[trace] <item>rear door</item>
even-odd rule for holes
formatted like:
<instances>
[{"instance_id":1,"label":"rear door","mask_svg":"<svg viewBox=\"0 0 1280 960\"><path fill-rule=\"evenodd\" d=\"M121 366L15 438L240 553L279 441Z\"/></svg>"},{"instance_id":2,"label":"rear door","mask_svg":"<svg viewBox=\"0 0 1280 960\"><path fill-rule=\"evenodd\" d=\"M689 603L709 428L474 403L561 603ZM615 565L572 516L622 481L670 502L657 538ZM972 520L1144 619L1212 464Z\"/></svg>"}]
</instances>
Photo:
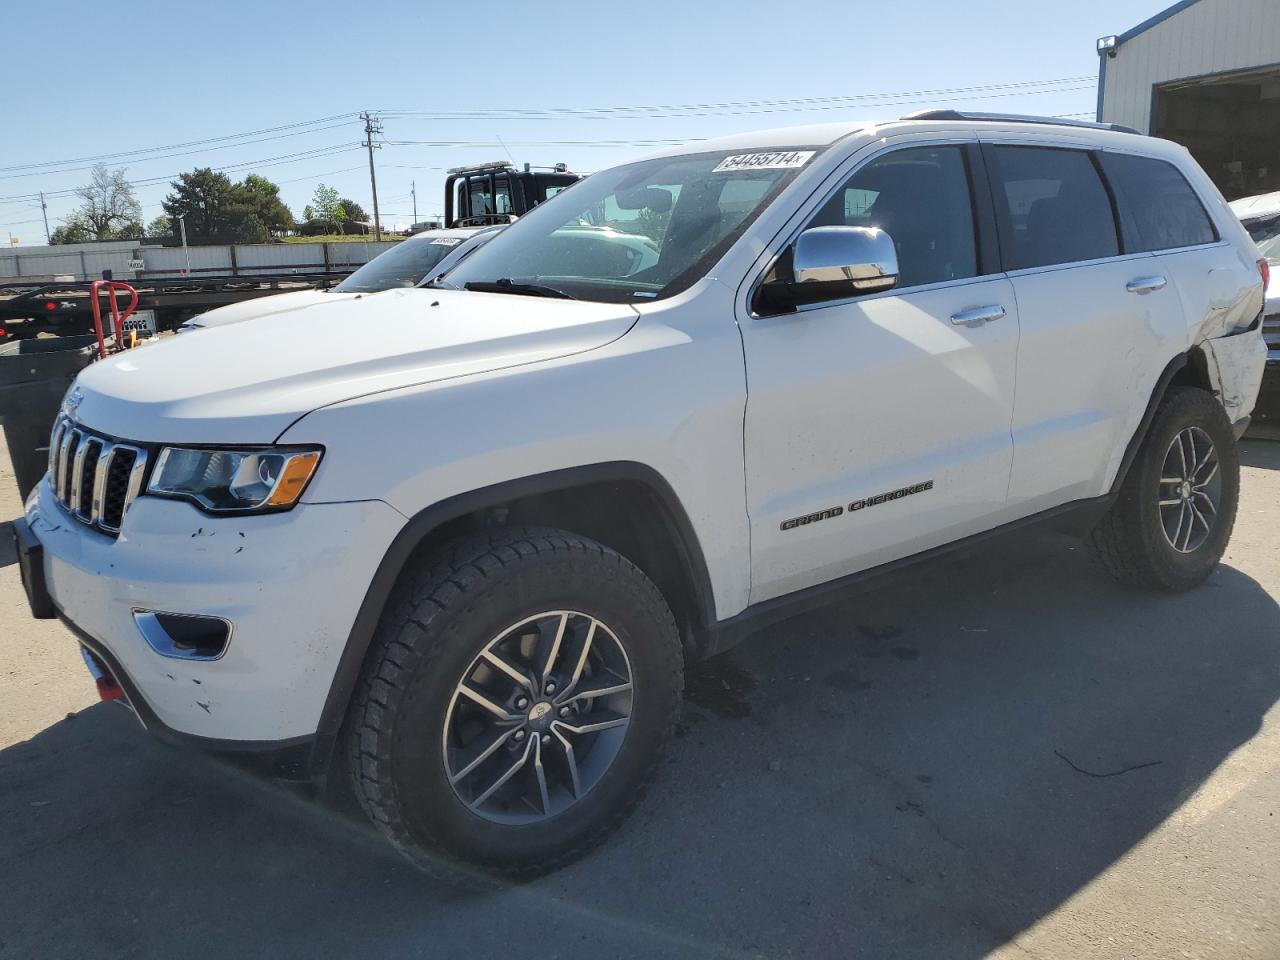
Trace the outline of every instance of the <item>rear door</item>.
<instances>
[{"instance_id":1,"label":"rear door","mask_svg":"<svg viewBox=\"0 0 1280 960\"><path fill-rule=\"evenodd\" d=\"M1186 337L1181 305L1163 264L1149 252L1126 252L1117 220L1115 200L1103 176L1098 155L1087 148L999 141L985 144L1000 232L1002 257L1017 298L1021 328L1013 422L1014 459L1009 491L1010 515L1027 515L1075 500L1105 494L1159 376L1172 354L1170 343Z\"/></svg>"},{"instance_id":2,"label":"rear door","mask_svg":"<svg viewBox=\"0 0 1280 960\"><path fill-rule=\"evenodd\" d=\"M1012 286L982 244L990 209L977 146L953 143L892 148L873 156L844 179L803 226L876 226L895 241L901 269L899 285L891 291L803 307L777 316L740 316L748 383L745 437L748 509L751 525L753 603L929 549L991 526L1004 506L1012 454L1010 433L1019 320Z\"/></svg>"}]
</instances>

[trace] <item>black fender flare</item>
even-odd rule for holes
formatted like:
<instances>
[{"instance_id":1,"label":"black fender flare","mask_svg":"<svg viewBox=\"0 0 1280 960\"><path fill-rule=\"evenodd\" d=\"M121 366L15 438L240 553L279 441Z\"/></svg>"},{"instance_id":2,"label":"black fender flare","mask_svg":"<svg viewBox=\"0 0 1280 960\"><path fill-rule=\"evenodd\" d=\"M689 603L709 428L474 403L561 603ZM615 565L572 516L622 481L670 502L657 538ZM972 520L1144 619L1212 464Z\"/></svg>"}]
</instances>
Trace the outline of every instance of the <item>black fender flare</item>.
<instances>
[{"instance_id":1,"label":"black fender flare","mask_svg":"<svg viewBox=\"0 0 1280 960\"><path fill-rule=\"evenodd\" d=\"M1168 388L1176 376L1189 365L1189 356L1184 353L1176 356L1168 363L1158 378L1144 413L1135 432L1126 448L1110 491L1112 495L1118 494L1154 419L1157 410Z\"/></svg>"},{"instance_id":2,"label":"black fender flare","mask_svg":"<svg viewBox=\"0 0 1280 960\"><path fill-rule=\"evenodd\" d=\"M574 467L520 478L480 488L439 501L411 517L391 543L372 578L348 636L323 707L314 742L310 764L312 775L320 775L328 764L375 631L392 590L414 551L435 531L448 522L486 508L519 499L601 483L634 482L644 485L655 497L677 537L676 545L685 564L699 622L694 627L703 632L716 618L709 572L701 546L683 505L666 479L649 465L630 461L612 461Z\"/></svg>"}]
</instances>

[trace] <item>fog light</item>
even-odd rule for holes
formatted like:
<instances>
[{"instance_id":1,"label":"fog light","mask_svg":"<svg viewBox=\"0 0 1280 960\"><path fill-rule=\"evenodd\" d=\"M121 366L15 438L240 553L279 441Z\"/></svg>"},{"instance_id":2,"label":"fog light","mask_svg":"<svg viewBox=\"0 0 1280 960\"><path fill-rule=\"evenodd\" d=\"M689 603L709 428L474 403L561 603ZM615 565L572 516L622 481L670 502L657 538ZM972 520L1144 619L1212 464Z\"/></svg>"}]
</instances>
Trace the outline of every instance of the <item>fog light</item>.
<instances>
[{"instance_id":1,"label":"fog light","mask_svg":"<svg viewBox=\"0 0 1280 960\"><path fill-rule=\"evenodd\" d=\"M215 660L222 656L229 642L232 630L232 623L222 618L209 616L141 610L133 610L133 616L141 634L154 651L163 656L179 659L206 661Z\"/></svg>"}]
</instances>

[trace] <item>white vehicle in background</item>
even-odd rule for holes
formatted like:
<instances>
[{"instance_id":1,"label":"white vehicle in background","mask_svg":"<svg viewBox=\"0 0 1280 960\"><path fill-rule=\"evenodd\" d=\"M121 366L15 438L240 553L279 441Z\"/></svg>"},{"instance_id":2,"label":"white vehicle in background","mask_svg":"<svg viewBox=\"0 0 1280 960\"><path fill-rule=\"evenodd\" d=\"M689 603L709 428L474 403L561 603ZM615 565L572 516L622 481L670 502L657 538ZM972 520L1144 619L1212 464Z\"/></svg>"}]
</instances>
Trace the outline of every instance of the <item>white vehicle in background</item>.
<instances>
[{"instance_id":1,"label":"white vehicle in background","mask_svg":"<svg viewBox=\"0 0 1280 960\"><path fill-rule=\"evenodd\" d=\"M262 756L292 774L320 776L337 756L373 822L403 850L427 848L513 874L548 870L598 843L636 802L675 730L686 662L719 653L752 632L838 595L839 590L1033 521L1073 525L1117 580L1163 591L1190 590L1214 571L1231 536L1239 495L1238 435L1249 423L1267 353L1260 333L1265 263L1218 191L1182 146L1101 125L940 111L892 121L806 126L704 141L591 175L536 207L442 276L421 286L317 303L212 335L178 337L93 364L77 378L50 439L50 466L13 529L32 613L68 623L105 695L126 698L148 729L190 745Z\"/></svg>"},{"instance_id":2,"label":"white vehicle in background","mask_svg":"<svg viewBox=\"0 0 1280 960\"><path fill-rule=\"evenodd\" d=\"M502 226L429 230L411 236L367 262L333 288L303 290L252 299L216 308L192 318L179 327L180 332L224 326L271 314L278 314L320 304L333 303L389 289L411 287L449 269L500 231Z\"/></svg>"},{"instance_id":3,"label":"white vehicle in background","mask_svg":"<svg viewBox=\"0 0 1280 960\"><path fill-rule=\"evenodd\" d=\"M1263 335L1268 347L1267 363L1254 417L1254 435L1276 438L1280 433L1280 191L1233 201L1230 206L1251 236L1269 267L1269 277L1263 323Z\"/></svg>"}]
</instances>

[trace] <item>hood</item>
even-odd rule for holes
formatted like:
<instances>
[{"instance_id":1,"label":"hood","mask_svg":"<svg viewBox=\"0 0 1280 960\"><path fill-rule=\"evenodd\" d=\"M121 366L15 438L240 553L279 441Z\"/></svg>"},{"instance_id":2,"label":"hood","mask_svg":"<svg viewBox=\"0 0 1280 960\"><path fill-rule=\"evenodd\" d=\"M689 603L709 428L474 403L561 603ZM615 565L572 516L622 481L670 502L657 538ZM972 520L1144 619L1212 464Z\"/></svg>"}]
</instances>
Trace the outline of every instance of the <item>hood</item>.
<instances>
[{"instance_id":1,"label":"hood","mask_svg":"<svg viewBox=\"0 0 1280 960\"><path fill-rule=\"evenodd\" d=\"M307 289L251 299L216 308L194 317L189 323L198 324L201 329L240 322L261 316L318 304L353 298L359 294L311 289Z\"/></svg>"},{"instance_id":2,"label":"hood","mask_svg":"<svg viewBox=\"0 0 1280 960\"><path fill-rule=\"evenodd\" d=\"M282 312L267 323L239 323L169 338L94 363L79 375L80 400L75 419L91 429L119 438L145 442L218 443L264 443L274 441L297 417L320 407L364 395L562 357L601 347L629 331L639 315L630 305L407 287Z\"/></svg>"}]
</instances>

